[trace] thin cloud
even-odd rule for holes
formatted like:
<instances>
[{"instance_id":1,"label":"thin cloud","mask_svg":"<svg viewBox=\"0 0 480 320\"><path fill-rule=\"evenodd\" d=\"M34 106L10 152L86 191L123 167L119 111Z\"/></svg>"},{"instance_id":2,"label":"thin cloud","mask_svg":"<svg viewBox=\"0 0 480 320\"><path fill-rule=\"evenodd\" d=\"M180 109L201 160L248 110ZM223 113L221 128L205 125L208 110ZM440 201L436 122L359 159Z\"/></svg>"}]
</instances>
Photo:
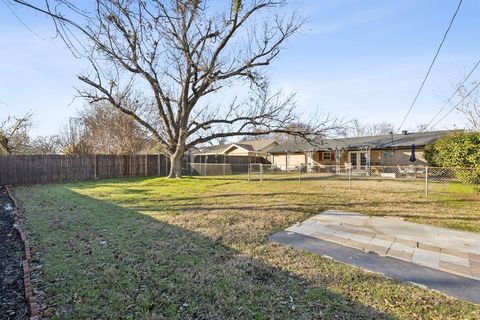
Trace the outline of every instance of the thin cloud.
<instances>
[{"instance_id":1,"label":"thin cloud","mask_svg":"<svg viewBox=\"0 0 480 320\"><path fill-rule=\"evenodd\" d=\"M323 16L327 19L311 26L311 30L309 33L313 35L322 35L336 33L351 29L374 22L386 19L399 12L404 7L405 3L397 3L399 4L394 4L378 6L357 10L350 12L345 11L345 14L340 16L336 15L334 19L330 18L331 14L327 11L320 14ZM334 9L338 11L339 7Z\"/></svg>"}]
</instances>

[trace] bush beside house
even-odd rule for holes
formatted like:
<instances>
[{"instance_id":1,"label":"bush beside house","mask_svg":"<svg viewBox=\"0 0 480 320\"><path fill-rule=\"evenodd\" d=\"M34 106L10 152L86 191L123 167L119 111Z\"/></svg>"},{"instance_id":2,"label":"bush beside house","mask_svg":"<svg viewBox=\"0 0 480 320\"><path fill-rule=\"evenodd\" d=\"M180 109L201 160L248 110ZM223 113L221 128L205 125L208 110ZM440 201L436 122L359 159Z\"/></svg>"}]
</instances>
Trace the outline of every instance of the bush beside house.
<instances>
[{"instance_id":1,"label":"bush beside house","mask_svg":"<svg viewBox=\"0 0 480 320\"><path fill-rule=\"evenodd\" d=\"M425 157L429 164L435 166L439 166L461 168L472 168L472 170L457 170L457 176L462 182L469 183L480 183L480 132L459 132L445 136L432 144L425 148Z\"/></svg>"}]
</instances>

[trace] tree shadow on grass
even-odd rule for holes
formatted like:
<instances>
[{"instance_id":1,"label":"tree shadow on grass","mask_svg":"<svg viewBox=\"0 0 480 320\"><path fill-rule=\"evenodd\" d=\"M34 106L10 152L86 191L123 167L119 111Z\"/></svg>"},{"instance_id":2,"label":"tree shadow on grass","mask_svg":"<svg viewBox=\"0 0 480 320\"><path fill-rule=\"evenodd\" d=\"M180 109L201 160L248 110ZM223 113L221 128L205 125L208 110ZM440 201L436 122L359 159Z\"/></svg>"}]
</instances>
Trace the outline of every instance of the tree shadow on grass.
<instances>
[{"instance_id":1,"label":"tree shadow on grass","mask_svg":"<svg viewBox=\"0 0 480 320\"><path fill-rule=\"evenodd\" d=\"M252 203L233 205L224 204L222 203L213 205L202 203L198 203L210 199L236 197L246 196L256 198L281 196L283 193L269 193L265 194L238 194L220 195L197 197L185 197L161 199L153 199L152 202L165 202L169 204L166 208L164 205L159 206L146 204L133 206L133 209L141 211L162 212L175 212L180 213L194 211L207 213L215 210L238 211L248 210L265 211L276 210L287 214L293 212L309 215L320 214L322 211L333 208L342 208L346 210L362 207L369 208L388 205L388 211L384 212L368 212L369 215L376 216L397 216L403 218L417 218L426 217L419 213L418 215L405 213L405 210L400 206L406 203L403 201L376 201L372 200L368 201L342 202L334 201L337 199L322 199L322 201L305 203L300 201L296 202L284 202L268 203L264 204L260 198L256 200L258 204ZM454 216L449 215L443 216L437 212L433 218L436 220L453 220L478 221L478 215L463 215L457 214ZM421 205L434 204L439 202L433 201L410 201L409 205ZM460 200L452 200L452 202L464 203L469 202L474 202L476 200L462 199ZM285 197L293 193L285 193ZM305 195L312 195L307 193ZM298 195L298 193L293 194Z\"/></svg>"},{"instance_id":2,"label":"tree shadow on grass","mask_svg":"<svg viewBox=\"0 0 480 320\"><path fill-rule=\"evenodd\" d=\"M324 287L316 286L308 280L245 255L199 233L165 223L135 211L74 192L64 186L38 187L26 200L26 190L19 192L27 219L27 228L38 251L39 263L43 265L38 286L45 294L43 300L51 308L44 310L44 316L56 316L63 319L176 319L305 319L326 318L349 319L393 319L394 317L353 301ZM64 210L69 206L75 209Z\"/></svg>"}]
</instances>

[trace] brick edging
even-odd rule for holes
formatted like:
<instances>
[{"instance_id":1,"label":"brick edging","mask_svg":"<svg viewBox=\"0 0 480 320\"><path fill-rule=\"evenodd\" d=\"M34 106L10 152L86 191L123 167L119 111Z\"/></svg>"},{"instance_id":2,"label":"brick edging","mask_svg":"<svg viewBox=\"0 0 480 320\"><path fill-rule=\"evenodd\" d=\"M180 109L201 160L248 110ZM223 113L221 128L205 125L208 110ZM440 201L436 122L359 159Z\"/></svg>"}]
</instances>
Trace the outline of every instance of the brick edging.
<instances>
[{"instance_id":1,"label":"brick edging","mask_svg":"<svg viewBox=\"0 0 480 320\"><path fill-rule=\"evenodd\" d=\"M39 320L39 309L37 301L35 295L33 294L33 290L31 282L31 273L32 269L30 268L32 260L32 254L28 240L27 241L25 231L20 221L23 219L19 205L11 190L11 186L5 186L8 195L12 201L14 205L14 221L16 225L22 241L24 249L24 259L22 263L23 271L23 275L25 291L25 297L28 309L29 319L32 320Z\"/></svg>"}]
</instances>

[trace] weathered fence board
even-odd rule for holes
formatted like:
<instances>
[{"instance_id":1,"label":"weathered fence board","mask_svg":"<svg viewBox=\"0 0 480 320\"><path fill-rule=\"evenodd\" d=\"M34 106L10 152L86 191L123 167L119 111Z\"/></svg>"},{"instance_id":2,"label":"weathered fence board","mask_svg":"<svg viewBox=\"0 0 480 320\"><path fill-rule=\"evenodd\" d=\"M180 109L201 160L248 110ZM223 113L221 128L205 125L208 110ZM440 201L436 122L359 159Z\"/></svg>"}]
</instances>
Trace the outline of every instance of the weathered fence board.
<instances>
[{"instance_id":1,"label":"weathered fence board","mask_svg":"<svg viewBox=\"0 0 480 320\"><path fill-rule=\"evenodd\" d=\"M33 184L59 183L110 178L152 176L167 176L170 169L170 160L165 154L151 154L149 155L84 155L76 156L54 155L22 155L0 156L0 185L10 184L14 185ZM212 155L200 156L186 156L183 165L184 175L226 175L247 171L249 163L268 163L265 158L259 157ZM210 164L226 164L222 167L208 166Z\"/></svg>"},{"instance_id":2,"label":"weathered fence board","mask_svg":"<svg viewBox=\"0 0 480 320\"><path fill-rule=\"evenodd\" d=\"M190 163L199 163L222 164L238 164L259 163L268 164L270 163L265 157L261 156L246 156L218 155L215 154L211 155L190 155L188 161Z\"/></svg>"},{"instance_id":3,"label":"weathered fence board","mask_svg":"<svg viewBox=\"0 0 480 320\"><path fill-rule=\"evenodd\" d=\"M169 171L169 160L164 154L156 154L154 155L87 155L75 156L53 155L22 155L0 156L0 185L9 184L17 185L30 184L59 183L107 178L127 177L150 176L167 176Z\"/></svg>"}]
</instances>

